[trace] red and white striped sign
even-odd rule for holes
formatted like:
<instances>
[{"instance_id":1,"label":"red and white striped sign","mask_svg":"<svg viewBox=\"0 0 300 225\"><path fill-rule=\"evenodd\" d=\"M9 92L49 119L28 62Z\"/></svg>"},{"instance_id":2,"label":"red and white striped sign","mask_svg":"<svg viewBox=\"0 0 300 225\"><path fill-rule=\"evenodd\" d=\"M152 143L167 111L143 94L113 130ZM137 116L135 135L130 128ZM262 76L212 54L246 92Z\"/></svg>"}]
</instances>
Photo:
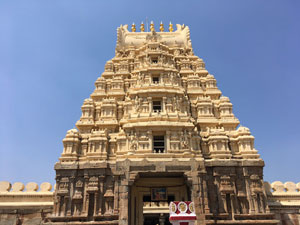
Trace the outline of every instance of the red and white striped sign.
<instances>
[{"instance_id":1,"label":"red and white striped sign","mask_svg":"<svg viewBox=\"0 0 300 225\"><path fill-rule=\"evenodd\" d=\"M170 202L170 206L169 207L170 211L170 215L169 220L173 225L193 225L195 220L196 220L196 216L195 212L194 203L190 201L173 201L175 202Z\"/></svg>"}]
</instances>

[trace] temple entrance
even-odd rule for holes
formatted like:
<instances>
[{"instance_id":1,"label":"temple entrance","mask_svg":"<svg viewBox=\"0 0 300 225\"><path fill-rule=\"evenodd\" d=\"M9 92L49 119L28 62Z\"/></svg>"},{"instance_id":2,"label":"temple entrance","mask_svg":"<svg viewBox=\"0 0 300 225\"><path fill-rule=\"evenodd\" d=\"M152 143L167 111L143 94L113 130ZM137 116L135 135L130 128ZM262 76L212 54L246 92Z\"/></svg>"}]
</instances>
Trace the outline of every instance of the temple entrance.
<instances>
[{"instance_id":1,"label":"temple entrance","mask_svg":"<svg viewBox=\"0 0 300 225\"><path fill-rule=\"evenodd\" d=\"M169 218L169 203L172 201L188 201L190 197L189 191L184 178L182 174L161 174L153 173L154 177L149 174L141 174L139 179L135 181L135 182L131 188L130 209L130 225L170 225Z\"/></svg>"},{"instance_id":2,"label":"temple entrance","mask_svg":"<svg viewBox=\"0 0 300 225\"><path fill-rule=\"evenodd\" d=\"M163 215L165 214L151 214L147 215L148 214L144 215L144 223L142 224L147 225L171 225L171 223L169 221L169 214Z\"/></svg>"}]
</instances>

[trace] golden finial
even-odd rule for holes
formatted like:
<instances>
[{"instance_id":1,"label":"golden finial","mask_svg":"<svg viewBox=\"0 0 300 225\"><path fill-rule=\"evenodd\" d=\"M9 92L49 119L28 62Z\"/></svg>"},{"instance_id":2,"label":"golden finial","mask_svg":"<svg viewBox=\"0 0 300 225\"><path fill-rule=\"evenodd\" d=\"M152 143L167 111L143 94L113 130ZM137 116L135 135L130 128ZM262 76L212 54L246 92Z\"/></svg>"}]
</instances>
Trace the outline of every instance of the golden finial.
<instances>
[{"instance_id":1,"label":"golden finial","mask_svg":"<svg viewBox=\"0 0 300 225\"><path fill-rule=\"evenodd\" d=\"M145 26L143 22L142 22L140 26L140 31L143 32L145 31Z\"/></svg>"},{"instance_id":2,"label":"golden finial","mask_svg":"<svg viewBox=\"0 0 300 225\"><path fill-rule=\"evenodd\" d=\"M156 31L155 30L153 21L151 21L150 26L150 31L152 32Z\"/></svg>"},{"instance_id":3,"label":"golden finial","mask_svg":"<svg viewBox=\"0 0 300 225\"><path fill-rule=\"evenodd\" d=\"M169 26L169 32L173 32L174 28L173 29L173 25L170 21Z\"/></svg>"},{"instance_id":4,"label":"golden finial","mask_svg":"<svg viewBox=\"0 0 300 225\"><path fill-rule=\"evenodd\" d=\"M134 32L136 32L136 27L134 23L133 23L131 27L131 31Z\"/></svg>"},{"instance_id":5,"label":"golden finial","mask_svg":"<svg viewBox=\"0 0 300 225\"><path fill-rule=\"evenodd\" d=\"M160 31L163 32L164 30L164 26L162 22L160 24Z\"/></svg>"}]
</instances>

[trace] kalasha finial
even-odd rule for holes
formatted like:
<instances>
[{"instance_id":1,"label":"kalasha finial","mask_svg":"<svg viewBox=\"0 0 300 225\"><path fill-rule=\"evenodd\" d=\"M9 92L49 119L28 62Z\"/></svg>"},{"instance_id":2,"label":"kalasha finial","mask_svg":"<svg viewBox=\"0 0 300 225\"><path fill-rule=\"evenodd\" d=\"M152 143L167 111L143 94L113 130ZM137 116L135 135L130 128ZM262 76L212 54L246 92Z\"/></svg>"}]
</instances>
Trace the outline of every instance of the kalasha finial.
<instances>
[{"instance_id":1,"label":"kalasha finial","mask_svg":"<svg viewBox=\"0 0 300 225\"><path fill-rule=\"evenodd\" d=\"M156 31L155 30L153 21L151 21L150 26L150 31L152 32Z\"/></svg>"},{"instance_id":2,"label":"kalasha finial","mask_svg":"<svg viewBox=\"0 0 300 225\"><path fill-rule=\"evenodd\" d=\"M145 31L145 26L143 22L142 22L140 26L140 31L143 32Z\"/></svg>"},{"instance_id":3,"label":"kalasha finial","mask_svg":"<svg viewBox=\"0 0 300 225\"><path fill-rule=\"evenodd\" d=\"M173 25L170 21L169 26L169 32L173 32L174 28L173 29Z\"/></svg>"},{"instance_id":4,"label":"kalasha finial","mask_svg":"<svg viewBox=\"0 0 300 225\"><path fill-rule=\"evenodd\" d=\"M133 23L131 27L131 31L134 32L136 32L136 27L134 23Z\"/></svg>"},{"instance_id":5,"label":"kalasha finial","mask_svg":"<svg viewBox=\"0 0 300 225\"><path fill-rule=\"evenodd\" d=\"M162 22L160 24L160 31L163 32L164 30L164 26Z\"/></svg>"}]
</instances>

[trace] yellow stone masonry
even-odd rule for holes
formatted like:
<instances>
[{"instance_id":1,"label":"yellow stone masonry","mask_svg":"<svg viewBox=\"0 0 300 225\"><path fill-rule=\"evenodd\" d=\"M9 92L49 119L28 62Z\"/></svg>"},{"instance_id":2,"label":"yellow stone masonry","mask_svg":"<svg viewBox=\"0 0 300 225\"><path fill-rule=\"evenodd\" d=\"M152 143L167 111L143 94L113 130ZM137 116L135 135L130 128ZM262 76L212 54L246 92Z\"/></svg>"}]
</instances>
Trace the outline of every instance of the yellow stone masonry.
<instances>
[{"instance_id":1,"label":"yellow stone masonry","mask_svg":"<svg viewBox=\"0 0 300 225\"><path fill-rule=\"evenodd\" d=\"M69 130L64 140L64 150L60 159L61 163L84 162L89 161L118 160L127 158L170 157L181 158L184 152L184 157L215 159L229 159L233 158L250 159L256 159L260 158L254 147L254 139L248 128L241 126L237 129L239 122L232 112L232 105L228 97L222 96L221 91L217 88L214 76L209 74L202 59L194 55L191 44L189 27L177 24L176 32L137 32L133 23L131 32L127 31L128 25L118 27L118 37L115 57L106 63L105 70L95 83L96 88L89 98L84 101L82 108L82 116L76 124L78 131L74 129ZM161 132L165 133L165 156L153 155L153 136Z\"/></svg>"}]
</instances>

